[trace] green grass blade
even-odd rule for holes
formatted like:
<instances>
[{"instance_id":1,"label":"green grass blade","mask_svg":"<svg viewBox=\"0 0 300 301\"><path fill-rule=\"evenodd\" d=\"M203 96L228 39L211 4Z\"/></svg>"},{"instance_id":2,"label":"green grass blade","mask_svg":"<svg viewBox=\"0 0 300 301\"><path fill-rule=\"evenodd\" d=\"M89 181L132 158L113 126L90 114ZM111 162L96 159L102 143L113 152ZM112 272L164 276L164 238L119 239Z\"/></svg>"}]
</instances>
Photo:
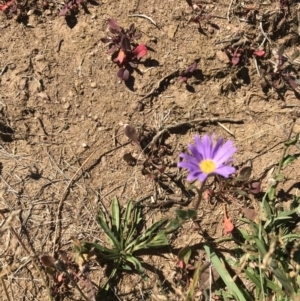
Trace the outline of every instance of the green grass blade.
<instances>
[{"instance_id":1,"label":"green grass blade","mask_svg":"<svg viewBox=\"0 0 300 301\"><path fill-rule=\"evenodd\" d=\"M209 246L204 246L204 248L206 252L210 258L212 263L216 269L231 293L235 296L236 300L241 301L246 301L245 297L239 289L230 275L223 264L222 263L219 258L215 253L211 253L210 248ZM251 300L246 300L248 301L250 301Z\"/></svg>"},{"instance_id":2,"label":"green grass blade","mask_svg":"<svg viewBox=\"0 0 300 301\"><path fill-rule=\"evenodd\" d=\"M111 219L112 225L112 232L113 232L115 237L119 240L120 240L120 231L119 233L120 225L120 208L118 200L115 196L112 201L111 208L112 215Z\"/></svg>"},{"instance_id":3,"label":"green grass blade","mask_svg":"<svg viewBox=\"0 0 300 301\"><path fill-rule=\"evenodd\" d=\"M135 232L136 232L138 226L141 220L142 220L141 215L141 208L139 207L135 207L133 213L133 218L130 227L130 229L125 241L124 248L126 248L131 241Z\"/></svg>"},{"instance_id":4,"label":"green grass blade","mask_svg":"<svg viewBox=\"0 0 300 301\"><path fill-rule=\"evenodd\" d=\"M141 274L145 273L144 272L143 268L142 267L141 263L137 258L133 256L127 255L125 258L126 261L129 262L134 265L135 269Z\"/></svg>"},{"instance_id":5,"label":"green grass blade","mask_svg":"<svg viewBox=\"0 0 300 301\"><path fill-rule=\"evenodd\" d=\"M98 217L98 222L108 238L111 244L115 246L116 249L120 250L120 244L116 237L115 237L113 233L109 228L106 222L104 214L100 210Z\"/></svg>"},{"instance_id":6,"label":"green grass blade","mask_svg":"<svg viewBox=\"0 0 300 301\"><path fill-rule=\"evenodd\" d=\"M124 219L122 224L122 228L120 232L120 240L122 249L124 249L125 248L124 243L129 232L129 228L128 226L130 222L131 214L133 206L133 203L131 199L127 204L125 212Z\"/></svg>"},{"instance_id":7,"label":"green grass blade","mask_svg":"<svg viewBox=\"0 0 300 301\"><path fill-rule=\"evenodd\" d=\"M142 241L142 242L138 244L134 244L133 247L132 252L139 250L152 248L161 247L169 245L169 244L168 240L164 231L163 230L159 232L156 235L148 237L149 238L145 241ZM136 241L132 242L135 243L136 243Z\"/></svg>"}]
</instances>

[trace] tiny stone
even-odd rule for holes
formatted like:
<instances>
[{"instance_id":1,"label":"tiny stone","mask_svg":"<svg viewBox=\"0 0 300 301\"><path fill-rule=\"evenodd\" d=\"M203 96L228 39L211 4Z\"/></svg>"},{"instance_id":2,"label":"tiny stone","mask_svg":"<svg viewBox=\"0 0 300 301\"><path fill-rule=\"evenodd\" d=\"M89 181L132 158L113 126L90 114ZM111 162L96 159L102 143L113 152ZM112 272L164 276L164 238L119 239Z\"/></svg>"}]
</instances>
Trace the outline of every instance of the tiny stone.
<instances>
[{"instance_id":1,"label":"tiny stone","mask_svg":"<svg viewBox=\"0 0 300 301\"><path fill-rule=\"evenodd\" d=\"M40 61L44 59L44 55L36 55L35 59L36 61Z\"/></svg>"},{"instance_id":2,"label":"tiny stone","mask_svg":"<svg viewBox=\"0 0 300 301\"><path fill-rule=\"evenodd\" d=\"M14 70L16 67L16 65L14 64L9 64L9 68L10 70Z\"/></svg>"},{"instance_id":3,"label":"tiny stone","mask_svg":"<svg viewBox=\"0 0 300 301\"><path fill-rule=\"evenodd\" d=\"M82 143L82 147L85 148L89 147L88 146L86 143Z\"/></svg>"},{"instance_id":4,"label":"tiny stone","mask_svg":"<svg viewBox=\"0 0 300 301\"><path fill-rule=\"evenodd\" d=\"M52 11L48 9L49 10L45 10L45 14L47 15L51 15L52 13Z\"/></svg>"},{"instance_id":5,"label":"tiny stone","mask_svg":"<svg viewBox=\"0 0 300 301\"><path fill-rule=\"evenodd\" d=\"M64 106L65 109L69 109L71 105L70 104L68 101Z\"/></svg>"},{"instance_id":6,"label":"tiny stone","mask_svg":"<svg viewBox=\"0 0 300 301\"><path fill-rule=\"evenodd\" d=\"M68 93L69 96L72 97L74 96L73 92L70 90Z\"/></svg>"},{"instance_id":7,"label":"tiny stone","mask_svg":"<svg viewBox=\"0 0 300 301\"><path fill-rule=\"evenodd\" d=\"M93 82L89 85L93 88L96 88L97 87L97 83L95 82Z\"/></svg>"},{"instance_id":8,"label":"tiny stone","mask_svg":"<svg viewBox=\"0 0 300 301\"><path fill-rule=\"evenodd\" d=\"M131 105L131 108L136 111L140 112L143 111L144 107L144 104L142 102L138 101L135 101L137 102L133 102Z\"/></svg>"}]
</instances>

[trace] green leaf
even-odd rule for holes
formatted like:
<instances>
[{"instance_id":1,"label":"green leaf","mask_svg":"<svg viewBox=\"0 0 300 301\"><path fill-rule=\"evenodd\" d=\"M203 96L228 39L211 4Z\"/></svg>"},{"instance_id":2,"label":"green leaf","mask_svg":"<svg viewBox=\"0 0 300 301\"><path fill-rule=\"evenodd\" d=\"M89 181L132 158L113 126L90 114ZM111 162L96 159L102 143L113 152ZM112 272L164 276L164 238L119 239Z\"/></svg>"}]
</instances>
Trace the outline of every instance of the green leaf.
<instances>
[{"instance_id":1,"label":"green leaf","mask_svg":"<svg viewBox=\"0 0 300 301\"><path fill-rule=\"evenodd\" d=\"M295 154L293 155L288 155L285 157L284 157L282 165L282 167L286 167L288 165L293 163L300 155L300 154Z\"/></svg>"},{"instance_id":2,"label":"green leaf","mask_svg":"<svg viewBox=\"0 0 300 301\"><path fill-rule=\"evenodd\" d=\"M282 182L284 180L285 176L282 174L278 174L274 177L275 181L280 182Z\"/></svg>"},{"instance_id":3,"label":"green leaf","mask_svg":"<svg viewBox=\"0 0 300 301\"><path fill-rule=\"evenodd\" d=\"M268 190L267 194L268 192L268 197L270 201L273 201L275 198L275 187L271 186Z\"/></svg>"},{"instance_id":4,"label":"green leaf","mask_svg":"<svg viewBox=\"0 0 300 301\"><path fill-rule=\"evenodd\" d=\"M289 147L291 145L296 145L298 143L299 139L299 133L297 133L295 137L292 139L284 143L286 147Z\"/></svg>"},{"instance_id":5,"label":"green leaf","mask_svg":"<svg viewBox=\"0 0 300 301\"><path fill-rule=\"evenodd\" d=\"M294 291L293 292L293 287L291 285L291 280L287 278L286 274L278 267L274 269L273 268L273 273L278 280L282 285L286 291L286 292L288 295L292 295ZM271 266L275 266L276 263L272 261L271 264Z\"/></svg>"},{"instance_id":6,"label":"green leaf","mask_svg":"<svg viewBox=\"0 0 300 301\"><path fill-rule=\"evenodd\" d=\"M112 201L111 207L112 215L111 219L112 223L112 230L114 234L114 236L118 239L120 239L120 235L119 231L120 227L120 209L118 200L115 196Z\"/></svg>"},{"instance_id":7,"label":"green leaf","mask_svg":"<svg viewBox=\"0 0 300 301\"><path fill-rule=\"evenodd\" d=\"M165 233L168 234L174 233L175 232L182 226L183 220L179 219L178 215L177 217L169 222L165 229Z\"/></svg>"},{"instance_id":8,"label":"green leaf","mask_svg":"<svg viewBox=\"0 0 300 301\"><path fill-rule=\"evenodd\" d=\"M184 210L179 209L175 210L176 214L180 219L185 220L191 219L195 217L196 217L197 213L195 210L190 209Z\"/></svg>"},{"instance_id":9,"label":"green leaf","mask_svg":"<svg viewBox=\"0 0 300 301\"><path fill-rule=\"evenodd\" d=\"M151 235L144 244L144 248L161 247L170 245L169 244L169 242L167 238L164 230L163 230L159 232L153 237Z\"/></svg>"},{"instance_id":10,"label":"green leaf","mask_svg":"<svg viewBox=\"0 0 300 301\"><path fill-rule=\"evenodd\" d=\"M226 269L225 266L214 252L212 254L209 246L205 245L204 248L206 252L210 258L212 263L216 269L222 279L227 286L229 290L235 297L238 301L246 301L245 297L237 286L232 278Z\"/></svg>"},{"instance_id":11,"label":"green leaf","mask_svg":"<svg viewBox=\"0 0 300 301\"><path fill-rule=\"evenodd\" d=\"M133 203L131 199L127 204L125 212L124 219L122 225L122 229L120 235L121 236L120 239L122 249L124 249L125 248L124 243L125 238L126 238L129 233L129 227L128 227L130 222L132 209L133 207Z\"/></svg>"},{"instance_id":12,"label":"green leaf","mask_svg":"<svg viewBox=\"0 0 300 301\"><path fill-rule=\"evenodd\" d=\"M202 262L200 258L197 263L196 268L193 275L193 279L188 291L186 301L193 301L194 299L195 290L199 282L199 279L201 270Z\"/></svg>"},{"instance_id":13,"label":"green leaf","mask_svg":"<svg viewBox=\"0 0 300 301\"><path fill-rule=\"evenodd\" d=\"M246 274L249 279L254 283L257 288L259 288L260 291L261 289L261 282L259 277L260 276L255 273L254 275L254 271L251 271L248 267L245 271Z\"/></svg>"},{"instance_id":14,"label":"green leaf","mask_svg":"<svg viewBox=\"0 0 300 301\"><path fill-rule=\"evenodd\" d=\"M142 219L141 216L141 208L139 207L135 207L134 209L132 222L131 223L129 232L126 238L124 247L128 246L129 243L131 243L131 241L133 238L133 236L136 231L139 224Z\"/></svg>"},{"instance_id":15,"label":"green leaf","mask_svg":"<svg viewBox=\"0 0 300 301\"><path fill-rule=\"evenodd\" d=\"M145 230L143 234L138 236L136 240L132 241L131 243L126 246L126 251L131 253L132 252L141 249L150 247L150 245L153 246L157 247L156 244L159 244L166 241L166 236L161 242L160 240L161 236L159 238L155 236L157 230L168 220L164 219L163 219L159 221L153 224L152 226ZM155 240L159 240L156 243ZM167 244L168 246L168 241Z\"/></svg>"},{"instance_id":16,"label":"green leaf","mask_svg":"<svg viewBox=\"0 0 300 301\"><path fill-rule=\"evenodd\" d=\"M263 206L267 215L268 220L269 219L272 219L273 217L273 213L271 208L267 200L266 195L263 198L262 202L262 206ZM272 193L272 194L275 193L275 188L273 192ZM269 198L269 194L268 192L268 196ZM271 188L273 188L272 186ZM274 200L274 197L273 198Z\"/></svg>"},{"instance_id":17,"label":"green leaf","mask_svg":"<svg viewBox=\"0 0 300 301\"><path fill-rule=\"evenodd\" d=\"M142 273L140 274L144 273L144 271L142 267L141 263L136 257L129 255L128 254L125 258L126 261L129 262L134 265L135 269L140 273Z\"/></svg>"},{"instance_id":18,"label":"green leaf","mask_svg":"<svg viewBox=\"0 0 300 301\"><path fill-rule=\"evenodd\" d=\"M188 247L185 247L179 251L178 255L178 259L184 262L186 266L188 263L192 252L191 248L187 246Z\"/></svg>"},{"instance_id":19,"label":"green leaf","mask_svg":"<svg viewBox=\"0 0 300 301\"><path fill-rule=\"evenodd\" d=\"M109 228L106 222L104 214L100 210L98 217L98 222L106 235L108 238L111 244L115 246L116 249L120 250L120 244L116 237L115 237L113 233Z\"/></svg>"}]
</instances>

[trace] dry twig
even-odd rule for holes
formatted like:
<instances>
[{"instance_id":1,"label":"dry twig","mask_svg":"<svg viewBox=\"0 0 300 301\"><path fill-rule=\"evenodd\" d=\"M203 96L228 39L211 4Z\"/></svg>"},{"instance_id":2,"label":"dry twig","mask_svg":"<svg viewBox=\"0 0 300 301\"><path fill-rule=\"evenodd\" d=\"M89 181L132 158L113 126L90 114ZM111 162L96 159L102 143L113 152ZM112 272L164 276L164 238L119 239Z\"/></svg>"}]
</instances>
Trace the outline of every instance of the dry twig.
<instances>
[{"instance_id":1,"label":"dry twig","mask_svg":"<svg viewBox=\"0 0 300 301\"><path fill-rule=\"evenodd\" d=\"M126 145L130 143L131 142L126 142L128 143L123 144L111 149L105 151L95 158L90 165L84 169L83 167L88 163L98 150L98 148L90 154L90 155L77 170L69 182L63 193L59 203L56 215L55 232L54 236L53 257L55 252L55 247L57 243L58 232L60 232L60 217L64 200L65 200L68 195L70 189L78 179L80 179L83 174L93 169L100 161L102 157ZM80 171L82 173L79 175Z\"/></svg>"},{"instance_id":2,"label":"dry twig","mask_svg":"<svg viewBox=\"0 0 300 301\"><path fill-rule=\"evenodd\" d=\"M243 123L243 120L239 119L223 118L214 118L216 117L211 118L207 117L208 118L199 118L189 121L173 124L168 126L161 130L155 135L150 143L150 145L153 145L158 139L161 136L168 131L178 129L182 127L191 127L195 124L208 123L218 123L222 122L235 123Z\"/></svg>"},{"instance_id":3,"label":"dry twig","mask_svg":"<svg viewBox=\"0 0 300 301\"><path fill-rule=\"evenodd\" d=\"M127 16L130 17L139 17L144 18L148 20L160 30L160 28L157 24L152 18L147 16L148 15L142 14L131 14Z\"/></svg>"}]
</instances>

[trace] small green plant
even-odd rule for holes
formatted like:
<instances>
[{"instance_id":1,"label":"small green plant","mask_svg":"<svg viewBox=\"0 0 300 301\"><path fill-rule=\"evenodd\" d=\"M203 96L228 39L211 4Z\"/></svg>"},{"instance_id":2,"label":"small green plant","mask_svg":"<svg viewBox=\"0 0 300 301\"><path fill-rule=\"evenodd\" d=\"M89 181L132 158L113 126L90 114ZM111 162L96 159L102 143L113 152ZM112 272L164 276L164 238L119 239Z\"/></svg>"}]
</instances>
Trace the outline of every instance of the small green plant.
<instances>
[{"instance_id":1,"label":"small green plant","mask_svg":"<svg viewBox=\"0 0 300 301\"><path fill-rule=\"evenodd\" d=\"M232 262L233 266L239 270L239 274L243 273L253 284L254 289L252 298L247 297L247 300L268 300L272 299L281 300L295 300L295 297L299 295L300 289L300 277L299 260L298 256L300 233L296 231L296 226L300 221L300 197L295 197L291 202L290 209L287 210L278 205L278 200L276 194L276 189L278 185L285 177L282 173L282 169L296 160L299 154L291 155L287 153L288 149L299 141L299 134L294 138L284 143L284 150L271 186L265 193L261 202L259 215L257 219L251 220L244 218L239 219L249 227L241 229L242 241L237 248L237 261ZM215 264L212 255L209 256L225 283L230 283L229 274L222 276L225 267ZM236 291L228 286L229 291L236 300L241 300ZM220 289L220 293L224 298L225 291ZM209 249L206 250L209 255ZM227 264L231 264L228 260Z\"/></svg>"},{"instance_id":2,"label":"small green plant","mask_svg":"<svg viewBox=\"0 0 300 301\"><path fill-rule=\"evenodd\" d=\"M92 252L96 255L97 259L101 262L113 262L113 269L108 280L109 280L115 275L118 270L135 271L145 276L142 266L142 263L136 254L137 251L170 245L167 238L168 233L164 227L167 222L167 219L161 219L143 231L141 231L143 218L141 207L134 205L132 201L129 201L126 207L124 214L121 213L121 209L117 198L113 198L111 206L111 216L107 219L101 210L98 215L97 221L106 236L109 246L104 246L96 242L83 242L78 250L82 254Z\"/></svg>"}]
</instances>

